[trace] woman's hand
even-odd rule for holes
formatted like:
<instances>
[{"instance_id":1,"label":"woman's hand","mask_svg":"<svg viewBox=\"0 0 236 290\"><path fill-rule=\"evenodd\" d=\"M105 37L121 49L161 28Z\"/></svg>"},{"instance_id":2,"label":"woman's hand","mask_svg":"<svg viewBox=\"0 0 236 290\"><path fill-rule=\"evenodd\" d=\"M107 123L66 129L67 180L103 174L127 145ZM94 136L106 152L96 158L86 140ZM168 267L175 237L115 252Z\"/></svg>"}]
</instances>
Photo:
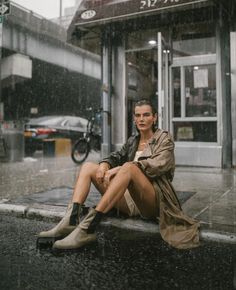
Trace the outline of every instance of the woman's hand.
<instances>
[{"instance_id":1,"label":"woman's hand","mask_svg":"<svg viewBox=\"0 0 236 290\"><path fill-rule=\"evenodd\" d=\"M104 182L104 177L106 172L110 169L110 165L108 163L104 162L100 163L99 167L96 173L96 178L98 183L101 184Z\"/></svg>"},{"instance_id":2,"label":"woman's hand","mask_svg":"<svg viewBox=\"0 0 236 290\"><path fill-rule=\"evenodd\" d=\"M109 184L112 179L117 173L120 169L120 166L113 168L106 171L104 176L104 180L103 183L105 187L108 187Z\"/></svg>"}]
</instances>

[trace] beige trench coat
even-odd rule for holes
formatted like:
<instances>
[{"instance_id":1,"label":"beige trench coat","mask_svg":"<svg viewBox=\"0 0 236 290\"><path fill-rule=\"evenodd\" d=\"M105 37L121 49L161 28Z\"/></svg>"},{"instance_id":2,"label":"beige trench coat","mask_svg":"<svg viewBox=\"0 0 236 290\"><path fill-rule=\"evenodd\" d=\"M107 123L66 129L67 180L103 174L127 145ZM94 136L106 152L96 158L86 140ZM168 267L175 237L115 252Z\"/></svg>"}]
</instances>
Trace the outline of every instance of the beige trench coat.
<instances>
[{"instance_id":1,"label":"beige trench coat","mask_svg":"<svg viewBox=\"0 0 236 290\"><path fill-rule=\"evenodd\" d=\"M163 239L172 246L180 249L184 249L196 247L199 245L199 223L193 219L184 214L177 198L176 193L171 182L173 178L175 166L174 149L174 142L168 132L158 129L138 160L138 164L142 170L152 181L159 200L160 212L160 233Z\"/></svg>"},{"instance_id":2,"label":"beige trench coat","mask_svg":"<svg viewBox=\"0 0 236 290\"><path fill-rule=\"evenodd\" d=\"M176 248L183 249L193 248L199 246L199 223L193 219L184 214L182 210L174 189L172 183L175 168L174 145L172 138L168 132L160 129L157 129L146 148L144 150L136 163L140 167L143 172L151 181L155 189L159 205L159 213L157 213L159 219L160 231L161 236L167 243ZM119 151L111 153L109 157L103 159L101 162L108 162L113 167L121 165L128 161L132 161L138 146L139 136L131 136L126 143Z\"/></svg>"}]
</instances>

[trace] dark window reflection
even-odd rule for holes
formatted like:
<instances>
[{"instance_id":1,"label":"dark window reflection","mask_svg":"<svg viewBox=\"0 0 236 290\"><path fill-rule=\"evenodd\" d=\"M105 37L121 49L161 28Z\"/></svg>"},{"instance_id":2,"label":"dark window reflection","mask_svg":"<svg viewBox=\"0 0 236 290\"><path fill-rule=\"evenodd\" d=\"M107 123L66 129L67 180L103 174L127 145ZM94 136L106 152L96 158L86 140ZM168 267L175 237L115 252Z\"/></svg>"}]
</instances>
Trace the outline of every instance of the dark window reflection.
<instances>
[{"instance_id":1,"label":"dark window reflection","mask_svg":"<svg viewBox=\"0 0 236 290\"><path fill-rule=\"evenodd\" d=\"M207 142L217 142L217 122L211 121L213 122L174 122L174 137L175 141L186 141Z\"/></svg>"},{"instance_id":2,"label":"dark window reflection","mask_svg":"<svg viewBox=\"0 0 236 290\"><path fill-rule=\"evenodd\" d=\"M174 117L181 117L181 85L180 78L181 80L180 71L180 67L176 67L175 69L174 67L172 71L173 75L173 113Z\"/></svg>"}]
</instances>

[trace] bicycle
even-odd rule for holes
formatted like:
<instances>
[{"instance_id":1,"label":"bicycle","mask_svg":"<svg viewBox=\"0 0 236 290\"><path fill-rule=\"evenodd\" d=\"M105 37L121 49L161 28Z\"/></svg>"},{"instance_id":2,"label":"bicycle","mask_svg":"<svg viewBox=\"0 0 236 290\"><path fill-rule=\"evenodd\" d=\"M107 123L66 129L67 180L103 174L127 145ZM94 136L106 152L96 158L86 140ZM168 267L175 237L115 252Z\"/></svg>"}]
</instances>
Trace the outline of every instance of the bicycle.
<instances>
[{"instance_id":1,"label":"bicycle","mask_svg":"<svg viewBox=\"0 0 236 290\"><path fill-rule=\"evenodd\" d=\"M93 116L88 120L87 129L83 137L82 137L77 141L76 141L72 147L71 156L72 160L77 164L80 164L84 162L92 149L99 151L101 148L101 134L95 132L95 125L97 125L96 129L97 129L98 132L100 130L100 126L96 124L97 119ZM97 115L100 119L100 111L98 111L96 117ZM90 107L88 110L92 110Z\"/></svg>"}]
</instances>

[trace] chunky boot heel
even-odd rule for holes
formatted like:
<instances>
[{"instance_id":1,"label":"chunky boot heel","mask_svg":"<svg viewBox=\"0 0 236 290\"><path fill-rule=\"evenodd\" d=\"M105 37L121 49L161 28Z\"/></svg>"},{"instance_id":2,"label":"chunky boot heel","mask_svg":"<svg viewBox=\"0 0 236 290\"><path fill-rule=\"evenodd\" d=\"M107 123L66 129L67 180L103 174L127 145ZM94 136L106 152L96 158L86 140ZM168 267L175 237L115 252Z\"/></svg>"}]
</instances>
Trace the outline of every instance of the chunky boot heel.
<instances>
[{"instance_id":1,"label":"chunky boot heel","mask_svg":"<svg viewBox=\"0 0 236 290\"><path fill-rule=\"evenodd\" d=\"M45 248L52 247L52 246L56 241L64 238L66 236L62 236L58 237L38 237L36 241L36 247L37 249L41 249Z\"/></svg>"},{"instance_id":2,"label":"chunky boot heel","mask_svg":"<svg viewBox=\"0 0 236 290\"><path fill-rule=\"evenodd\" d=\"M61 240L57 241L53 244L53 249L62 250L73 249L77 249L84 246L96 241L97 237L96 238L95 230L100 221L104 214L95 210L92 207L87 215L82 221L75 229L74 231L65 238Z\"/></svg>"}]
</instances>

